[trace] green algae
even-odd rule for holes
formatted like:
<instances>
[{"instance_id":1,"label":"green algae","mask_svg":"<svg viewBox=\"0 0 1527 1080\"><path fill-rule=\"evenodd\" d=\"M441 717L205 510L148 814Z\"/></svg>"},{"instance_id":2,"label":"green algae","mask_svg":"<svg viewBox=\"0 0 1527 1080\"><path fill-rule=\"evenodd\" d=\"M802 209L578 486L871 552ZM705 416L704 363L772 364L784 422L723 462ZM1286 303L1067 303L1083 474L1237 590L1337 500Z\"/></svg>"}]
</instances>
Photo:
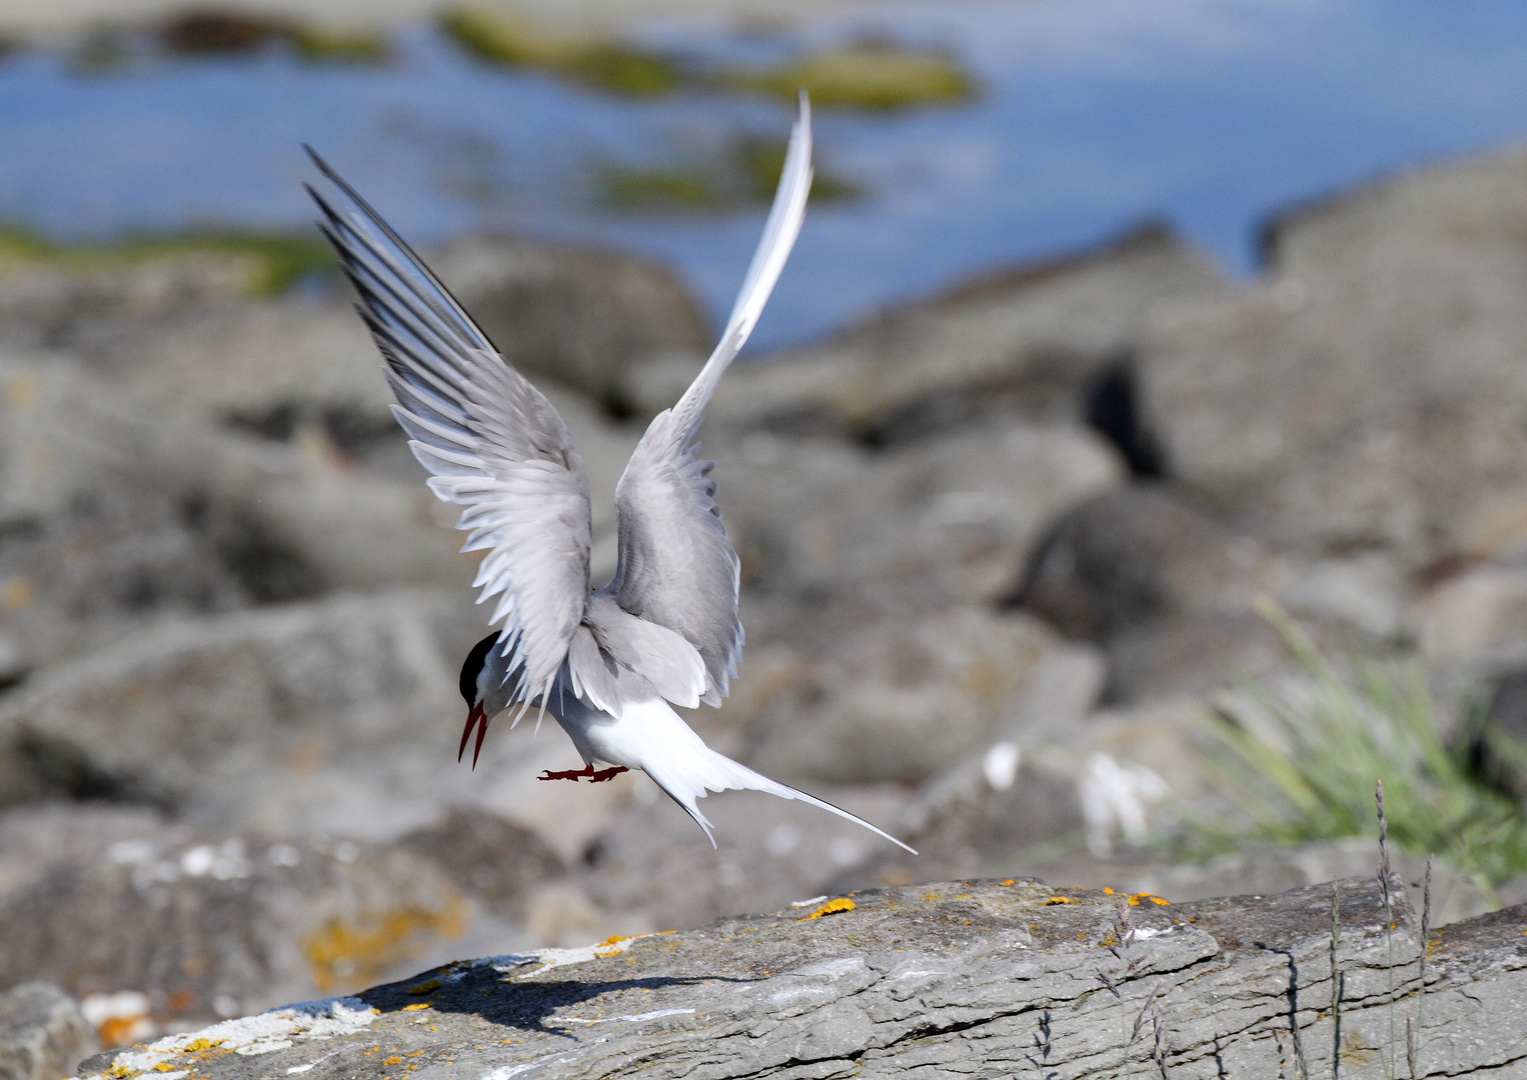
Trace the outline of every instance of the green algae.
<instances>
[{"instance_id":1,"label":"green algae","mask_svg":"<svg viewBox=\"0 0 1527 1080\"><path fill-rule=\"evenodd\" d=\"M844 107L889 111L919 106L958 103L972 99L977 91L973 78L955 58L940 52L907 50L881 41L813 54L777 66L722 74L723 81L735 89L766 94L793 102L798 88L806 89L814 106L825 108Z\"/></svg>"},{"instance_id":2,"label":"green algae","mask_svg":"<svg viewBox=\"0 0 1527 1080\"><path fill-rule=\"evenodd\" d=\"M392 42L384 35L370 29L306 24L299 24L290 28L286 36L291 47L299 59L312 64L347 64L378 65L390 62L394 57Z\"/></svg>"},{"instance_id":3,"label":"green algae","mask_svg":"<svg viewBox=\"0 0 1527 1080\"><path fill-rule=\"evenodd\" d=\"M0 277L42 270L81 275L127 270L144 265L195 256L221 257L238 263L241 294L253 297L277 296L305 277L333 271L333 256L320 240L290 233L207 229L176 233L131 235L116 241L97 244L62 244L45 240L29 229L0 225Z\"/></svg>"},{"instance_id":4,"label":"green algae","mask_svg":"<svg viewBox=\"0 0 1527 1080\"><path fill-rule=\"evenodd\" d=\"M497 65L544 70L593 88L627 96L655 96L675 91L685 80L685 75L673 60L605 37L545 26L504 11L478 7L462 7L444 10L438 19L443 32L463 50L480 60Z\"/></svg>"},{"instance_id":5,"label":"green algae","mask_svg":"<svg viewBox=\"0 0 1527 1080\"><path fill-rule=\"evenodd\" d=\"M780 140L748 136L732 139L720 153L694 161L648 168L607 166L598 171L600 201L609 208L625 212L652 212L721 211L770 203L783 166L786 146ZM852 200L865 194L858 184L818 167L810 196L814 203Z\"/></svg>"}]
</instances>

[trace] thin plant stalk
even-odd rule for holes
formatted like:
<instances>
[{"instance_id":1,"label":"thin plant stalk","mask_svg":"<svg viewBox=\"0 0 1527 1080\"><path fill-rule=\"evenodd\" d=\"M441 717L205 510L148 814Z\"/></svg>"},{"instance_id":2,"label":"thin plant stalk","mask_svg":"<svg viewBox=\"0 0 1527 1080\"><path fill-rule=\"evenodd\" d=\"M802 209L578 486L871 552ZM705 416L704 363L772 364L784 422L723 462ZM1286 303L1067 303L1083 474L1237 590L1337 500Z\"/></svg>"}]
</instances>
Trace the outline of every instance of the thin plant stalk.
<instances>
[{"instance_id":1,"label":"thin plant stalk","mask_svg":"<svg viewBox=\"0 0 1527 1080\"><path fill-rule=\"evenodd\" d=\"M1420 939L1419 980L1416 1015L1413 1035L1407 1020L1407 1050L1408 1066L1412 1080L1416 1080L1421 1075L1419 1067L1420 1043L1424 1028L1424 1003L1426 991L1426 968L1431 915L1431 890L1434 854L1429 854L1426 864L1423 893L1423 907Z\"/></svg>"},{"instance_id":2,"label":"thin plant stalk","mask_svg":"<svg viewBox=\"0 0 1527 1080\"><path fill-rule=\"evenodd\" d=\"M1394 927L1390 889L1390 875L1391 869L1387 846L1387 819L1385 809L1383 781L1376 781L1375 790L1379 831L1379 843L1380 859L1377 877L1384 910L1384 927L1387 956L1386 964L1389 994L1388 1008L1389 1024L1389 1056L1385 1064L1386 1080L1394 1080L1397 1057L1396 1052L1396 1030L1394 1010L1395 994L1392 932Z\"/></svg>"},{"instance_id":3,"label":"thin plant stalk","mask_svg":"<svg viewBox=\"0 0 1527 1080\"><path fill-rule=\"evenodd\" d=\"M1333 888L1331 910L1331 951L1330 956L1332 985L1331 1002L1331 1014L1333 1026L1332 1080L1338 1080L1339 1076L1341 1031L1340 1026L1340 1008L1341 974L1338 955L1340 940L1339 917L1339 884L1333 880L1332 884Z\"/></svg>"}]
</instances>

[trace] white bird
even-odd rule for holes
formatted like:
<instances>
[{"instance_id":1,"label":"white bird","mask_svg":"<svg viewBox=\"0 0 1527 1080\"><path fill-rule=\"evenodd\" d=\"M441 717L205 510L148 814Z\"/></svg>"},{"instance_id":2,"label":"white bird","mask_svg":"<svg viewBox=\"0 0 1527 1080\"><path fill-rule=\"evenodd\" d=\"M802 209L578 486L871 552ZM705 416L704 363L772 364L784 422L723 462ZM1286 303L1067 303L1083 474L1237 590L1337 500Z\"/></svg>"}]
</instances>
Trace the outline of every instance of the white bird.
<instances>
[{"instance_id":1,"label":"white bird","mask_svg":"<svg viewBox=\"0 0 1527 1080\"><path fill-rule=\"evenodd\" d=\"M799 233L812 177L809 103L802 92L775 200L720 342L678 404L653 418L617 485L618 561L612 580L595 592L590 585L591 507L587 475L569 431L548 400L513 368L407 244L310 148L312 159L336 191L332 202L309 187L324 216L318 225L337 251L362 301L358 308L385 359L385 375L398 401L392 408L438 499L466 506L456 527L470 532L462 551L486 550L475 581L483 599L500 597L490 623L504 623L471 651L461 671L461 690L470 707L458 758L475 730L474 767L491 717L516 705L515 724L530 707L552 713L586 763L583 770L545 773L540 779L607 780L631 768L643 771L697 822L714 846L713 827L697 806L709 790L750 789L812 804L863 826L911 852L911 848L853 814L764 776L712 750L669 706L719 705L735 672L745 634L738 618L739 561L721 522L709 461L699 460L697 436L703 412L724 372L748 339Z\"/></svg>"}]
</instances>

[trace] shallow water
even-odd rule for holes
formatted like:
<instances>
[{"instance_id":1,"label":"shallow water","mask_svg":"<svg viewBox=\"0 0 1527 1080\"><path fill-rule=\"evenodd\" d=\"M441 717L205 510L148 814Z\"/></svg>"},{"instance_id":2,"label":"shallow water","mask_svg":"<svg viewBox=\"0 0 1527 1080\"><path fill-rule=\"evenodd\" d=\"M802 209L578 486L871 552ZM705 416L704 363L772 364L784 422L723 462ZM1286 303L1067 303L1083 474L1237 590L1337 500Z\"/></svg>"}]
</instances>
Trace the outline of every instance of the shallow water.
<instances>
[{"instance_id":1,"label":"shallow water","mask_svg":"<svg viewBox=\"0 0 1527 1080\"><path fill-rule=\"evenodd\" d=\"M749 38L718 22L663 23L643 30L649 41L710 59L768 53L875 32L955 50L979 79L983 93L972 104L897 113L819 112L818 155L826 168L866 189L861 200L816 206L755 339L755 349L816 336L873 307L929 290L977 270L1097 242L1145 217L1163 218L1239 273L1253 269L1255 226L1273 209L1412 164L1514 141L1527 135L1527 5L1467 0L1028 0L1020 3L904 4ZM486 69L422 27L402 37L398 62L382 68L309 67L286 57L133 63L115 74L80 75L62 54L27 53L0 64L0 218L71 238L209 222L286 227L312 218L298 183L311 174L298 143L312 142L409 237L424 244L484 224L616 244L669 260L690 277L718 318L724 314L757 236L763 208L697 215L619 215L601 207L595 182L601 167L653 165L705 154L740 132L784 139L790 111L774 101L696 92L648 101L606 97L539 74Z\"/></svg>"}]
</instances>

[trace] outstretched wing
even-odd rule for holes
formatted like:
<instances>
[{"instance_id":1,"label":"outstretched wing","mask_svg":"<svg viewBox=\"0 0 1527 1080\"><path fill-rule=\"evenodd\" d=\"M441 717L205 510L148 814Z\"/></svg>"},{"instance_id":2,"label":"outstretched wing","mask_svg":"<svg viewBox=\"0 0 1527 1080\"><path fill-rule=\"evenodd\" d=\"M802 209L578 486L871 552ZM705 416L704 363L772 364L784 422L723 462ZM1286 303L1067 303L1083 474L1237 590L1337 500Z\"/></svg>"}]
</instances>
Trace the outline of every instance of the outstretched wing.
<instances>
[{"instance_id":1,"label":"outstretched wing","mask_svg":"<svg viewBox=\"0 0 1527 1080\"><path fill-rule=\"evenodd\" d=\"M749 336L775 284L799 232L812 179L809 103L803 91L777 191L764 231L718 347L678 403L653 419L617 485L618 565L614 578L604 589L625 611L678 632L700 653L706 667L705 702L718 706L735 671L744 636L737 614L739 560L725 533L714 497L716 486L707 476L714 463L698 459L697 434L704 410L723 374Z\"/></svg>"},{"instance_id":2,"label":"outstretched wing","mask_svg":"<svg viewBox=\"0 0 1527 1080\"><path fill-rule=\"evenodd\" d=\"M590 541L590 503L587 476L568 429L549 401L507 362L423 262L343 180L309 148L309 154L336 191L333 201L308 188L324 215L318 226L335 248L362 301L358 308L386 362L385 374L398 400L392 411L408 434L414 455L433 475L427 485L440 500L466 506L456 528L471 531L462 551L487 550L473 586L483 586L479 602L500 596L490 623L505 620L499 648L508 659L508 678L519 676L525 702L548 693L587 606Z\"/></svg>"}]
</instances>

